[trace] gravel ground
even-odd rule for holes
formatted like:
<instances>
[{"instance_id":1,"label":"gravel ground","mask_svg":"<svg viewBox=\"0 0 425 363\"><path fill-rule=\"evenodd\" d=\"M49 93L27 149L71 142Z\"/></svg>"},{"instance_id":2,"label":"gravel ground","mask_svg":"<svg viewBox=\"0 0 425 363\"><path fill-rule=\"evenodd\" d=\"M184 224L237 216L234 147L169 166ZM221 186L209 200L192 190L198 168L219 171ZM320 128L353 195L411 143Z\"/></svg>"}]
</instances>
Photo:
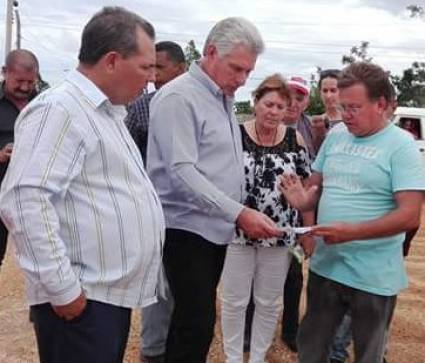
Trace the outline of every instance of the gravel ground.
<instances>
[{"instance_id":1,"label":"gravel ground","mask_svg":"<svg viewBox=\"0 0 425 363\"><path fill-rule=\"evenodd\" d=\"M406 259L410 280L410 286L399 297L391 332L388 356L389 363L425 363L425 216L422 222L422 227L414 241L410 256ZM25 299L22 276L9 249L5 262L0 274L0 363L38 363L35 338L30 324L28 320L28 310ZM139 340L140 313L134 312L133 317L130 336L125 359L125 363L137 363L139 354L138 344ZM267 363L289 363L296 362L296 355L289 352L280 342L276 335L275 341L269 351L267 358ZM216 326L216 337L211 347L208 363L223 363L224 359L221 343L220 327L218 322Z\"/></svg>"}]
</instances>

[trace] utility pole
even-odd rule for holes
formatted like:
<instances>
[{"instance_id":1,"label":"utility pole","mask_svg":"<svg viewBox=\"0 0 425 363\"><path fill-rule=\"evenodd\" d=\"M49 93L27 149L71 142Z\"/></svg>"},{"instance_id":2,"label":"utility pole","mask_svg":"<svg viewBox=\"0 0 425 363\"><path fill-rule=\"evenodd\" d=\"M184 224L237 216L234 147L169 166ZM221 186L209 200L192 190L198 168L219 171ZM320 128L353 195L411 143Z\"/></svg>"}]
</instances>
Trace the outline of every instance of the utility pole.
<instances>
[{"instance_id":1,"label":"utility pole","mask_svg":"<svg viewBox=\"0 0 425 363\"><path fill-rule=\"evenodd\" d=\"M20 49L21 47L21 24L20 17L18 9L18 5L19 5L18 1L14 1L13 4L14 8L15 6L14 14L15 12L16 24L16 49Z\"/></svg>"},{"instance_id":2,"label":"utility pole","mask_svg":"<svg viewBox=\"0 0 425 363\"><path fill-rule=\"evenodd\" d=\"M6 19L6 29L5 50L5 58L11 50L12 37L12 33L13 13L13 0L7 0Z\"/></svg>"}]
</instances>

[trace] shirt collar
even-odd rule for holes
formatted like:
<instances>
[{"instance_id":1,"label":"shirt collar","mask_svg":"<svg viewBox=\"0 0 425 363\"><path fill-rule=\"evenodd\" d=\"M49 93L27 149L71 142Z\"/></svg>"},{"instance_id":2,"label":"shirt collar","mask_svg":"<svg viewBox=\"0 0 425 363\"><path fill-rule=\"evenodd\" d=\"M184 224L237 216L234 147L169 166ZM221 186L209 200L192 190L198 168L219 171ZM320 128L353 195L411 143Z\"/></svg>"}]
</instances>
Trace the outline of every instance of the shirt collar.
<instances>
[{"instance_id":1,"label":"shirt collar","mask_svg":"<svg viewBox=\"0 0 425 363\"><path fill-rule=\"evenodd\" d=\"M107 102L109 103L108 97L87 77L77 70L72 70L66 75L66 80L71 83L79 89L87 98L94 106L96 108L100 107L103 103Z\"/></svg>"},{"instance_id":2,"label":"shirt collar","mask_svg":"<svg viewBox=\"0 0 425 363\"><path fill-rule=\"evenodd\" d=\"M224 95L223 91L221 89L208 75L201 67L199 61L195 61L190 65L189 72L189 73L197 80L207 88L214 96L222 98ZM232 100L232 97L228 97L231 98Z\"/></svg>"},{"instance_id":3,"label":"shirt collar","mask_svg":"<svg viewBox=\"0 0 425 363\"><path fill-rule=\"evenodd\" d=\"M113 105L105 94L88 78L83 74L77 70L72 70L67 74L66 80L71 83L78 88L85 96L92 105L96 108L102 108L111 116L117 120L123 120L127 114L126 109L124 105Z\"/></svg>"}]
</instances>

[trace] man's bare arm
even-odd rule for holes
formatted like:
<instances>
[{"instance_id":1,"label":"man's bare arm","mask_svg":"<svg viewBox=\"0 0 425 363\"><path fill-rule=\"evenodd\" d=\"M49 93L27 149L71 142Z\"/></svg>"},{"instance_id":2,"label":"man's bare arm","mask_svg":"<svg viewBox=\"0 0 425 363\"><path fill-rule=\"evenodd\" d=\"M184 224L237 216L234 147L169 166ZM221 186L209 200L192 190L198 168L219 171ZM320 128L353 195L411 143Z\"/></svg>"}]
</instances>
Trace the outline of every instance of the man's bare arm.
<instances>
[{"instance_id":1,"label":"man's bare arm","mask_svg":"<svg viewBox=\"0 0 425 363\"><path fill-rule=\"evenodd\" d=\"M395 197L397 205L396 209L389 213L377 219L358 223L352 223L338 222L327 225L319 226L315 227L313 233L317 236L322 236L326 244L333 244L342 243L355 240L364 240L392 236L418 227L420 223L421 210L423 199L423 192L419 191L401 191L395 193Z\"/></svg>"}]
</instances>

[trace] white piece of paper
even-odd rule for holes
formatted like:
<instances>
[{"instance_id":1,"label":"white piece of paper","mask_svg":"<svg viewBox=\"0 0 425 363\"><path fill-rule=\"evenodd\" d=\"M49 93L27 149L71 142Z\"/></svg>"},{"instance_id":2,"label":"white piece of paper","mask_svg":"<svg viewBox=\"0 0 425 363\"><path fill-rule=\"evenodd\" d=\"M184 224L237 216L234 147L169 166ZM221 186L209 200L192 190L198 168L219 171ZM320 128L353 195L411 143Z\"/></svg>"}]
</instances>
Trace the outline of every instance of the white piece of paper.
<instances>
[{"instance_id":1,"label":"white piece of paper","mask_svg":"<svg viewBox=\"0 0 425 363\"><path fill-rule=\"evenodd\" d=\"M290 234L292 233L300 235L308 233L312 231L313 227L311 226L307 226L305 227L285 227L281 228L281 231L286 232L284 233Z\"/></svg>"}]
</instances>

